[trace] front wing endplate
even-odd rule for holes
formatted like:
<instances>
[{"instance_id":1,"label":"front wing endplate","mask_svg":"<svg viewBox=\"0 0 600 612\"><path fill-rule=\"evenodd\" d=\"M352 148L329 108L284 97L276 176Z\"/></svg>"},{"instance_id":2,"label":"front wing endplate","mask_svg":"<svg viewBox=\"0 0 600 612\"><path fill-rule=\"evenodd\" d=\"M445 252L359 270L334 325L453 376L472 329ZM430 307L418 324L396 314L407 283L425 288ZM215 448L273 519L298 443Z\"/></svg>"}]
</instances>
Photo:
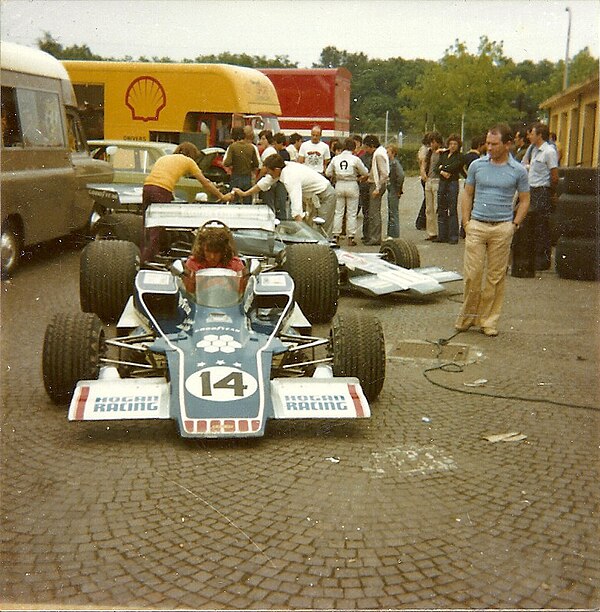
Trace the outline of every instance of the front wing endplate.
<instances>
[{"instance_id":1,"label":"front wing endplate","mask_svg":"<svg viewBox=\"0 0 600 612\"><path fill-rule=\"evenodd\" d=\"M287 378L273 379L271 383L273 406L275 419L303 419L366 418L370 417L370 407L357 378L339 378Z\"/></svg>"},{"instance_id":2,"label":"front wing endplate","mask_svg":"<svg viewBox=\"0 0 600 612\"><path fill-rule=\"evenodd\" d=\"M113 420L136 419L169 419L169 386L164 378L141 378L134 379L86 380L78 382L70 405L68 420Z\"/></svg>"}]
</instances>

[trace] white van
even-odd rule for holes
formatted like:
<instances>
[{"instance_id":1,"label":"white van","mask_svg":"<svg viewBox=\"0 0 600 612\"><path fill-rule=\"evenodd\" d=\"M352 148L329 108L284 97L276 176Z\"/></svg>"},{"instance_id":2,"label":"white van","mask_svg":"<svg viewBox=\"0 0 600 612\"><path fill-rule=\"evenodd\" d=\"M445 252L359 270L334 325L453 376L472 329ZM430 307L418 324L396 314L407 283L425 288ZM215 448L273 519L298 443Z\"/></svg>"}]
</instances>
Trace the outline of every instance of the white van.
<instances>
[{"instance_id":1,"label":"white van","mask_svg":"<svg viewBox=\"0 0 600 612\"><path fill-rule=\"evenodd\" d=\"M68 74L60 62L47 53L11 43L0 42L1 121L2 127L0 163L1 215L1 269L3 277L12 273L17 265L22 251L26 247L84 229L88 225L94 203L87 189L87 183L112 182L112 169L107 162L91 159L77 111L77 102Z\"/></svg>"}]
</instances>

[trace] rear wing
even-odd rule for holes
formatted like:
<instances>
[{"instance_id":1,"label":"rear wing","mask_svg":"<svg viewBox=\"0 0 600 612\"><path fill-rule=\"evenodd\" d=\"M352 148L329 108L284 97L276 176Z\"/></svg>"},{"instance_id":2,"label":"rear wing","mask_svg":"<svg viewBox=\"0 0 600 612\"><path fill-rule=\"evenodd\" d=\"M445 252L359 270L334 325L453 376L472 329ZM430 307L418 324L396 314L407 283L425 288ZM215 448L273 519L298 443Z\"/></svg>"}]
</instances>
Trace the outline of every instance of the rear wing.
<instances>
[{"instance_id":1,"label":"rear wing","mask_svg":"<svg viewBox=\"0 0 600 612\"><path fill-rule=\"evenodd\" d=\"M275 232L276 216L272 209L265 205L230 205L191 203L161 203L150 205L145 214L145 228L155 227L168 228L197 228L212 220L217 220L227 225L231 230L246 229L258 229Z\"/></svg>"}]
</instances>

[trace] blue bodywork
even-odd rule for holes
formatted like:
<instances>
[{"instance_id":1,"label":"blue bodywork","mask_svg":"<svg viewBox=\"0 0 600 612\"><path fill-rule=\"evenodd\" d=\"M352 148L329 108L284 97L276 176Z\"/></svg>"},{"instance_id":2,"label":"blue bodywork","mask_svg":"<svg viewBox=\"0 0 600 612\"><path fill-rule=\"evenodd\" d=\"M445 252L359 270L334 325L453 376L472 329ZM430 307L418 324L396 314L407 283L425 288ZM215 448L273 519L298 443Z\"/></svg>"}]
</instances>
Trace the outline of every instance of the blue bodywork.
<instances>
[{"instance_id":1,"label":"blue bodywork","mask_svg":"<svg viewBox=\"0 0 600 612\"><path fill-rule=\"evenodd\" d=\"M233 304L204 305L182 289L177 279L168 272L142 270L137 274L135 290L135 307L159 335L149 348L154 353L165 353L170 379L170 417L177 421L181 436L191 437L214 430L263 436L266 421L274 416L269 385L273 355L285 352L287 347L275 336L290 314L293 303L293 281L286 272L273 272L252 276L240 300ZM197 282L204 280L198 274ZM209 276L208 282L215 279Z\"/></svg>"}]
</instances>

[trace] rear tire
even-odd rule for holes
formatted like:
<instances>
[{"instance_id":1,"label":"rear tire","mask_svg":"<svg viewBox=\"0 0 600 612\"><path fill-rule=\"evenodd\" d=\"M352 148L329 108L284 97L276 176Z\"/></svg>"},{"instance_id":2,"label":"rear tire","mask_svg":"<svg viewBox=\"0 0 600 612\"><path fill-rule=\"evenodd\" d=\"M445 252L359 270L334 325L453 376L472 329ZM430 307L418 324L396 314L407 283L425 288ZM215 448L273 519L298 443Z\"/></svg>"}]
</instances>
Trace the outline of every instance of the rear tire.
<instances>
[{"instance_id":1,"label":"rear tire","mask_svg":"<svg viewBox=\"0 0 600 612\"><path fill-rule=\"evenodd\" d=\"M586 195L590 196L593 195L598 196L599 192L600 172L599 168L569 167L559 168L559 183L558 190L560 194Z\"/></svg>"},{"instance_id":2,"label":"rear tire","mask_svg":"<svg viewBox=\"0 0 600 612\"><path fill-rule=\"evenodd\" d=\"M100 359L104 354L106 349L102 324L96 315L87 313L59 313L54 316L46 330L43 348L43 375L44 385L47 393L54 403L59 404L67 403L71 400L76 383L80 380L96 379L99 373Z\"/></svg>"},{"instance_id":3,"label":"rear tire","mask_svg":"<svg viewBox=\"0 0 600 612\"><path fill-rule=\"evenodd\" d=\"M379 320L374 317L350 312L336 315L332 325L331 336L331 346L333 358L333 371L335 376L350 377L358 378L364 393L369 401L375 400L381 392L385 378L385 344L382 328Z\"/></svg>"},{"instance_id":4,"label":"rear tire","mask_svg":"<svg viewBox=\"0 0 600 612\"><path fill-rule=\"evenodd\" d=\"M600 280L599 244L597 240L582 238L571 238L561 237L558 241L555 252L555 261L556 271L559 277L567 279L582 280Z\"/></svg>"},{"instance_id":5,"label":"rear tire","mask_svg":"<svg viewBox=\"0 0 600 612\"><path fill-rule=\"evenodd\" d=\"M559 236L590 238L595 238L598 234L598 218L600 214L600 210L598 198L592 195L577 195L565 193L558 198L556 210L554 214L554 221L556 232Z\"/></svg>"},{"instance_id":6,"label":"rear tire","mask_svg":"<svg viewBox=\"0 0 600 612\"><path fill-rule=\"evenodd\" d=\"M311 323L328 323L336 313L339 295L339 265L334 252L327 245L309 244L299 244L286 246L284 268L295 282L294 297L304 314Z\"/></svg>"},{"instance_id":7,"label":"rear tire","mask_svg":"<svg viewBox=\"0 0 600 612\"><path fill-rule=\"evenodd\" d=\"M109 214L102 218L98 223L96 237L102 239L110 239L126 241L134 243L136 246L141 247L143 228L143 216L129 213L123 213L121 214Z\"/></svg>"},{"instance_id":8,"label":"rear tire","mask_svg":"<svg viewBox=\"0 0 600 612\"><path fill-rule=\"evenodd\" d=\"M109 322L116 321L122 312L129 298L133 293L135 276L140 266L140 252L137 246L131 242L112 240L100 240L91 243L85 247L81 254L80 265L80 304L83 311L97 314L103 322Z\"/></svg>"},{"instance_id":9,"label":"rear tire","mask_svg":"<svg viewBox=\"0 0 600 612\"><path fill-rule=\"evenodd\" d=\"M420 267L420 256L416 244L407 240L399 238L389 238L382 243L379 252L383 255L383 259L388 262L399 266L405 268L411 269Z\"/></svg>"}]
</instances>

